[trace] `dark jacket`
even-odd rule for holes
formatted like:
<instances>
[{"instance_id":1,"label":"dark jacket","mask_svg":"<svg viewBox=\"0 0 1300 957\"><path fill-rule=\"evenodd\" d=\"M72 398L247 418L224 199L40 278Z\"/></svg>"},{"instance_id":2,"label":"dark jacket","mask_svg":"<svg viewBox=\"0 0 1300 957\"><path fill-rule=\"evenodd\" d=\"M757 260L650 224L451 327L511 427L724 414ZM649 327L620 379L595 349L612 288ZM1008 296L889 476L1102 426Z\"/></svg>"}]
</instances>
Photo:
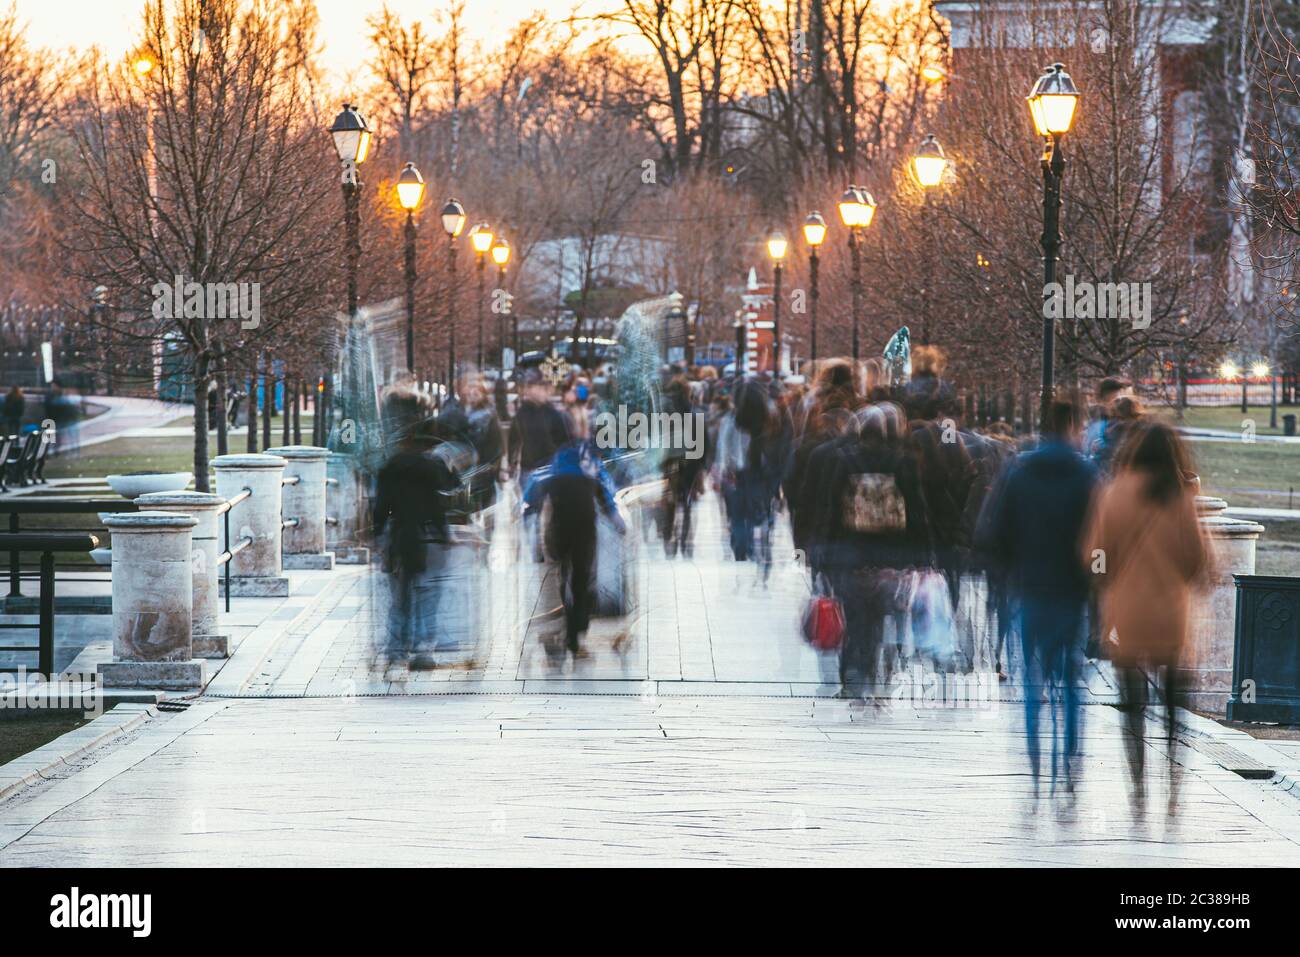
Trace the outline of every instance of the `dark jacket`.
<instances>
[{"instance_id":1,"label":"dark jacket","mask_svg":"<svg viewBox=\"0 0 1300 957\"><path fill-rule=\"evenodd\" d=\"M852 436L825 442L811 453L800 493L801 506L807 515L808 553L818 570L850 569L870 566L900 568L930 563L932 556L932 533L924 491L913 459L900 447ZM853 476L868 473L892 475L906 507L907 527L902 533L862 534L847 524L847 503Z\"/></svg>"},{"instance_id":2,"label":"dark jacket","mask_svg":"<svg viewBox=\"0 0 1300 957\"><path fill-rule=\"evenodd\" d=\"M378 473L373 517L375 537L385 536L385 553L391 570L407 573L423 572L426 566L426 545L432 541L445 541L448 533L445 509L441 493L455 489L459 483L458 478L441 457L412 449L404 449L391 456Z\"/></svg>"},{"instance_id":3,"label":"dark jacket","mask_svg":"<svg viewBox=\"0 0 1300 957\"><path fill-rule=\"evenodd\" d=\"M981 523L985 540L979 543L1010 574L1012 583L1026 596L1085 601L1090 587L1089 574L1080 557L1091 500L1098 481L1098 471L1073 448L1060 441L1049 441L1015 461L995 497L990 500L988 521Z\"/></svg>"},{"instance_id":4,"label":"dark jacket","mask_svg":"<svg viewBox=\"0 0 1300 957\"><path fill-rule=\"evenodd\" d=\"M564 415L551 404L525 400L519 406L511 426L510 443L510 462L523 471L531 471L547 463L557 451L569 442L568 426Z\"/></svg>"}]
</instances>

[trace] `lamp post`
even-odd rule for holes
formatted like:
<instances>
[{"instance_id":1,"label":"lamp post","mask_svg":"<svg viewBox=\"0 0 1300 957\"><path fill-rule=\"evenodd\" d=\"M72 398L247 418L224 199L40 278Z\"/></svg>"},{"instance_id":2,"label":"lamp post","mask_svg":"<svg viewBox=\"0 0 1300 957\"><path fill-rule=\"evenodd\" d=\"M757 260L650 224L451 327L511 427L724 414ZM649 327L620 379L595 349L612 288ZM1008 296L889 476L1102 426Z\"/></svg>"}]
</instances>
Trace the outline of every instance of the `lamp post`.
<instances>
[{"instance_id":1,"label":"lamp post","mask_svg":"<svg viewBox=\"0 0 1300 957\"><path fill-rule=\"evenodd\" d=\"M933 245L929 240L929 199L930 191L941 184L948 167L948 161L934 134L927 134L917 151L910 160L912 173L916 181L922 188L921 225L926 248L930 249ZM930 314L928 288L923 277L921 317L921 344L929 345Z\"/></svg>"},{"instance_id":2,"label":"lamp post","mask_svg":"<svg viewBox=\"0 0 1300 957\"><path fill-rule=\"evenodd\" d=\"M859 245L860 233L871 224L877 206L870 192L861 186L849 185L838 203L838 211L842 222L849 230L849 242L851 262L852 322L852 356L855 363L859 358L860 348L861 300L861 259Z\"/></svg>"},{"instance_id":3,"label":"lamp post","mask_svg":"<svg viewBox=\"0 0 1300 957\"><path fill-rule=\"evenodd\" d=\"M806 219L802 228L805 240L809 247L810 303L810 361L815 364L818 356L818 343L817 334L819 295L819 268L818 249L825 239L827 227L825 220L819 212L814 210Z\"/></svg>"},{"instance_id":4,"label":"lamp post","mask_svg":"<svg viewBox=\"0 0 1300 957\"><path fill-rule=\"evenodd\" d=\"M477 366L481 370L485 361L483 312L485 292L485 272L486 256L492 247L493 233L487 223L479 223L471 229L470 240L476 259L476 266L478 283L476 319L477 329Z\"/></svg>"},{"instance_id":5,"label":"lamp post","mask_svg":"<svg viewBox=\"0 0 1300 957\"><path fill-rule=\"evenodd\" d=\"M1043 187L1043 231L1041 239L1044 268L1044 297L1048 295L1047 289L1056 282L1056 269L1061 243L1060 224L1061 188L1065 165L1060 139L1071 128L1080 93L1062 63L1054 63L1037 79L1027 99L1036 130L1044 139L1044 150L1041 160ZM1040 400L1040 430L1046 428L1047 418L1054 395L1054 320L1049 309L1043 307L1042 388Z\"/></svg>"},{"instance_id":6,"label":"lamp post","mask_svg":"<svg viewBox=\"0 0 1300 957\"><path fill-rule=\"evenodd\" d=\"M780 322L781 296L782 264L788 248L788 242L783 232L779 230L774 230L769 233L766 243L768 254L773 262L773 341L774 348L773 375L779 381L781 374L781 345Z\"/></svg>"},{"instance_id":7,"label":"lamp post","mask_svg":"<svg viewBox=\"0 0 1300 957\"><path fill-rule=\"evenodd\" d=\"M456 239L463 230L466 218L465 209L455 198L450 198L441 210L441 222L448 239L447 248L449 277L448 294L448 326L449 332L447 397L455 395L457 370L456 353L456 304L457 282L456 276L457 256Z\"/></svg>"},{"instance_id":8,"label":"lamp post","mask_svg":"<svg viewBox=\"0 0 1300 957\"><path fill-rule=\"evenodd\" d=\"M342 166L341 182L344 200L347 262L347 308L350 324L355 322L358 310L358 274L361 249L359 238L359 193L361 185L356 172L368 155L371 141L371 132L366 121L353 104L345 104L329 129ZM327 338L327 373L324 380L326 384L316 416L317 444L324 444L328 437L327 415L334 396L330 386L337 347L337 337L332 335ZM250 394L250 409L253 398Z\"/></svg>"},{"instance_id":9,"label":"lamp post","mask_svg":"<svg viewBox=\"0 0 1300 957\"><path fill-rule=\"evenodd\" d=\"M504 326L504 315L509 306L509 300L505 293L506 268L510 258L510 246L505 238L498 236L492 246L490 255L497 266L497 283L502 302L501 308L498 312L498 338L500 354L499 366L503 374L505 369L504 356L505 343ZM514 361L518 361L518 334L517 319L513 319L513 343ZM509 310L513 318L513 308Z\"/></svg>"},{"instance_id":10,"label":"lamp post","mask_svg":"<svg viewBox=\"0 0 1300 957\"><path fill-rule=\"evenodd\" d=\"M734 380L737 385L743 378L744 373L747 329L746 324L742 316L738 315L734 326L736 338L735 347L734 372Z\"/></svg>"},{"instance_id":11,"label":"lamp post","mask_svg":"<svg viewBox=\"0 0 1300 957\"><path fill-rule=\"evenodd\" d=\"M416 267L416 244L417 232L413 214L421 204L425 191L424 179L413 163L408 162L399 175L396 186L399 202L407 212L404 232L405 244L405 273L407 322L406 335L406 360L408 373L414 378L415 370L414 342Z\"/></svg>"}]
</instances>

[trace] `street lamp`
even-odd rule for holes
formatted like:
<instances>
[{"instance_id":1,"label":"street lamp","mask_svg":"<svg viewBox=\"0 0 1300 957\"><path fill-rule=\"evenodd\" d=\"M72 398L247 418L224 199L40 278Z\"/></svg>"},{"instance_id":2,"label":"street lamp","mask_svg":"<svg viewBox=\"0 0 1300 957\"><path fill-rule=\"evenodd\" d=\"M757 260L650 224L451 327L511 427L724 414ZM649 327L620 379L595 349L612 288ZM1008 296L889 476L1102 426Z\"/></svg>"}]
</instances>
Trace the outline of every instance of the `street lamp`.
<instances>
[{"instance_id":1,"label":"street lamp","mask_svg":"<svg viewBox=\"0 0 1300 957\"><path fill-rule=\"evenodd\" d=\"M779 380L781 373L781 346L780 323L782 264L788 248L788 240L780 229L770 231L766 243L768 254L774 263L773 270L773 341L774 345L773 376Z\"/></svg>"},{"instance_id":2,"label":"street lamp","mask_svg":"<svg viewBox=\"0 0 1300 957\"><path fill-rule=\"evenodd\" d=\"M462 233L466 219L465 210L458 200L451 198L445 204L440 213L443 228L448 238L447 250L449 274L448 297L448 322L449 334L448 365L448 397L455 395L457 366L456 361L456 302L457 282L456 278L457 250L455 240Z\"/></svg>"},{"instance_id":3,"label":"street lamp","mask_svg":"<svg viewBox=\"0 0 1300 957\"><path fill-rule=\"evenodd\" d=\"M358 276L361 251L359 236L359 193L361 186L357 174L358 167L365 161L370 148L371 132L367 122L354 105L346 103L328 130L343 168L341 178L344 201L347 262L347 306L350 323L355 323L359 306L358 291ZM316 413L314 426L317 444L323 445L329 436L326 427L328 410L333 397L331 390L327 388L322 395ZM336 337L331 336L328 341L328 364L327 383L332 373L336 352Z\"/></svg>"},{"instance_id":4,"label":"street lamp","mask_svg":"<svg viewBox=\"0 0 1300 957\"><path fill-rule=\"evenodd\" d=\"M861 262L859 233L871 225L876 209L876 203L869 191L862 187L850 185L843 194L837 207L842 222L849 230L849 243L851 259L852 321L852 356L854 361L858 361L860 350L861 297Z\"/></svg>"},{"instance_id":5,"label":"street lamp","mask_svg":"<svg viewBox=\"0 0 1300 957\"><path fill-rule=\"evenodd\" d=\"M1035 81L1027 100L1036 131L1045 140L1041 163L1043 186L1043 231L1041 239L1044 268L1044 298L1046 302L1047 290L1056 282L1056 268L1061 242L1060 225L1061 189L1065 165L1060 138L1071 129L1080 93L1061 63L1054 63ZM1046 427L1048 414L1054 394L1054 320L1044 304L1043 315L1042 379L1040 429Z\"/></svg>"},{"instance_id":6,"label":"street lamp","mask_svg":"<svg viewBox=\"0 0 1300 957\"><path fill-rule=\"evenodd\" d=\"M810 281L810 357L812 364L816 362L818 355L817 325L818 321L819 287L818 283L819 271L818 249L825 239L827 228L825 220L818 211L812 211L805 220L802 229L809 251Z\"/></svg>"},{"instance_id":7,"label":"street lamp","mask_svg":"<svg viewBox=\"0 0 1300 957\"><path fill-rule=\"evenodd\" d=\"M485 271L486 257L492 246L494 237L488 223L479 223L472 228L470 234L470 243L475 254L478 283L476 319L477 327L477 366L481 371L484 361L484 344L483 313L485 290Z\"/></svg>"},{"instance_id":8,"label":"street lamp","mask_svg":"<svg viewBox=\"0 0 1300 957\"><path fill-rule=\"evenodd\" d=\"M916 152L911 159L912 172L918 184L927 190L942 183L949 162L934 134L927 134Z\"/></svg>"},{"instance_id":9,"label":"street lamp","mask_svg":"<svg viewBox=\"0 0 1300 957\"><path fill-rule=\"evenodd\" d=\"M414 342L416 266L416 243L417 233L413 213L421 205L425 191L425 184L419 171L412 162L407 162L399 175L396 186L399 203L407 212L404 232L405 244L405 274L407 319L406 342L406 357L408 373L414 378L415 373Z\"/></svg>"},{"instance_id":10,"label":"street lamp","mask_svg":"<svg viewBox=\"0 0 1300 957\"><path fill-rule=\"evenodd\" d=\"M504 325L504 315L509 306L509 300L505 293L506 268L509 262L511 252L509 244L504 237L498 236L492 245L491 255L498 268L497 281L497 295L501 297L501 307L498 311L498 336L500 353L499 366L503 375L505 370L504 355L505 344ZM513 347L516 362L519 352L517 319L513 319Z\"/></svg>"},{"instance_id":11,"label":"street lamp","mask_svg":"<svg viewBox=\"0 0 1300 957\"><path fill-rule=\"evenodd\" d=\"M922 188L922 200L920 212L922 234L927 251L935 246L930 237L929 198L931 190L942 183L950 163L933 133L927 135L910 161L913 177ZM930 315L926 277L933 274L933 270L923 270L921 292L921 344L929 344Z\"/></svg>"}]
</instances>

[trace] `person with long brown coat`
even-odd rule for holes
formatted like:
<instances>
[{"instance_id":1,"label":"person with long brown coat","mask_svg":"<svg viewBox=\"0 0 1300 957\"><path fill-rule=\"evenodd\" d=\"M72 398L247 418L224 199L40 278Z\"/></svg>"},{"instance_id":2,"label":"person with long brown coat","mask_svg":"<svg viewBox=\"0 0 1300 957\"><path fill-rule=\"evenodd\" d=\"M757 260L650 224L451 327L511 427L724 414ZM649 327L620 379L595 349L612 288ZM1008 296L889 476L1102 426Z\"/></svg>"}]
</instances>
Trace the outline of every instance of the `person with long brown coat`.
<instances>
[{"instance_id":1,"label":"person with long brown coat","mask_svg":"<svg viewBox=\"0 0 1300 957\"><path fill-rule=\"evenodd\" d=\"M1155 421L1136 426L1118 453L1114 479L1099 493L1085 544L1084 561L1101 589L1101 637L1110 642L1111 658L1117 668L1129 734L1127 742L1135 808L1141 814L1145 803L1144 760L1144 725L1148 683L1160 675L1166 714L1170 775L1169 810L1173 813L1176 796L1174 749L1175 711L1180 699L1178 669L1187 639L1190 609L1195 583L1203 577L1210 557L1197 519L1189 456L1175 430Z\"/></svg>"}]
</instances>

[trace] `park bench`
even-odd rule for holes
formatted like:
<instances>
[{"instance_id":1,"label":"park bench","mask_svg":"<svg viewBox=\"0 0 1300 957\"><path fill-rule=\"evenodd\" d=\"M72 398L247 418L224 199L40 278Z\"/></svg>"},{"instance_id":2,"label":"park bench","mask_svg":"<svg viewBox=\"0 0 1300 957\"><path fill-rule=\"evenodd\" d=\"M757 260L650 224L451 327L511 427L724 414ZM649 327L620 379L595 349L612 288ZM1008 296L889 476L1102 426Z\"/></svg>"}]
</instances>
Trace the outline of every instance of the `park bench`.
<instances>
[{"instance_id":1,"label":"park bench","mask_svg":"<svg viewBox=\"0 0 1300 957\"><path fill-rule=\"evenodd\" d=\"M8 490L8 485L6 480L8 469L7 465L10 455L12 449L16 440L14 436L4 435L0 437L0 492L4 492Z\"/></svg>"},{"instance_id":2,"label":"park bench","mask_svg":"<svg viewBox=\"0 0 1300 957\"><path fill-rule=\"evenodd\" d=\"M4 456L5 485L14 484L25 487L34 484L44 484L43 470L49 451L53 444L49 430L38 430L19 437L10 437Z\"/></svg>"}]
</instances>

